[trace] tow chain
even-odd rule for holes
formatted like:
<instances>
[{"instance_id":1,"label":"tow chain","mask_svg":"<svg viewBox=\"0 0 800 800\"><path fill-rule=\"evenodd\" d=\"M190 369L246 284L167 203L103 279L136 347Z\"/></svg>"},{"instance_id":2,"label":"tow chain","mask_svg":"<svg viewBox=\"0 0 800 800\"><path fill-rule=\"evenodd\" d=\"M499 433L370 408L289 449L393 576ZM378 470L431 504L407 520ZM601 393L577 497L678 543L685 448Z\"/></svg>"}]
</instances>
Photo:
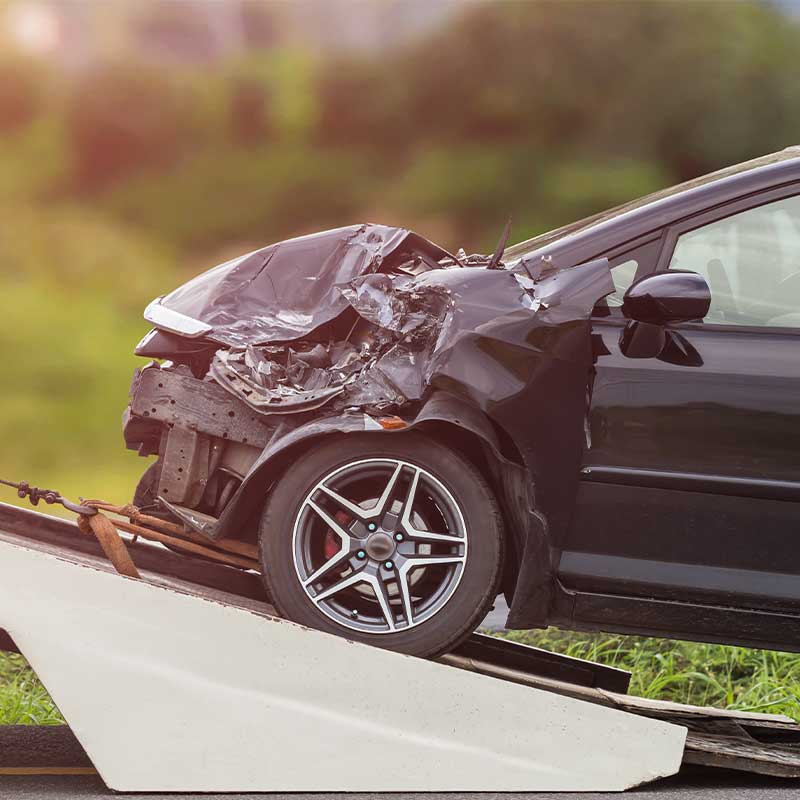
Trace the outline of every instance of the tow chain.
<instances>
[{"instance_id":1,"label":"tow chain","mask_svg":"<svg viewBox=\"0 0 800 800\"><path fill-rule=\"evenodd\" d=\"M0 479L0 484L8 486L16 489L18 497L22 499L28 497L32 505L37 506L41 499L48 505L56 504L60 504L66 508L80 515L89 516L97 514L97 509L91 507L73 503L62 496L58 491L49 489L44 489L30 485L27 481L16 482Z\"/></svg>"},{"instance_id":2,"label":"tow chain","mask_svg":"<svg viewBox=\"0 0 800 800\"><path fill-rule=\"evenodd\" d=\"M0 484L16 489L18 497L29 499L32 505L37 506L41 500L50 505L59 504L78 515L77 525L81 533L94 536L118 573L133 578L141 577L120 531L124 531L135 538L140 537L228 565L250 570L260 570L257 548L253 545L234 540L219 540L213 542L176 524L142 513L135 505L118 506L98 500L85 500L81 497L81 503L71 502L55 490L36 487L25 481L16 482L0 479ZM111 519L101 512L107 512L128 518L128 522Z\"/></svg>"},{"instance_id":3,"label":"tow chain","mask_svg":"<svg viewBox=\"0 0 800 800\"><path fill-rule=\"evenodd\" d=\"M98 509L90 505L73 503L65 498L58 491L31 486L27 481L16 482L0 479L0 483L16 489L18 497L29 499L32 505L37 506L41 500L50 505L59 504L78 515L78 528L82 533L95 536L107 557L118 573L134 578L140 578L139 573L126 546L112 521L98 512Z\"/></svg>"}]
</instances>

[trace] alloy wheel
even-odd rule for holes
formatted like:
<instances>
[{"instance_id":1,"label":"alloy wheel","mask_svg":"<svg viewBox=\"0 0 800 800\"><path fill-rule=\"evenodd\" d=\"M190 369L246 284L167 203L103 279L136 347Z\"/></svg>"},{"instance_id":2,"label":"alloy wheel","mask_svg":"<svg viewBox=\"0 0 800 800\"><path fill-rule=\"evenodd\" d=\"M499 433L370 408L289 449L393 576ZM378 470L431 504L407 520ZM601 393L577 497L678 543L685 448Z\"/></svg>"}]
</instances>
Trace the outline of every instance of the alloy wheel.
<instances>
[{"instance_id":1,"label":"alloy wheel","mask_svg":"<svg viewBox=\"0 0 800 800\"><path fill-rule=\"evenodd\" d=\"M394 458L369 458L338 467L320 480L304 498L296 517L292 535L295 572L308 598L320 611L342 627L369 633L388 634L416 627L440 612L458 587L467 559L467 530L462 511L452 493L431 473L412 463Z\"/></svg>"}]
</instances>

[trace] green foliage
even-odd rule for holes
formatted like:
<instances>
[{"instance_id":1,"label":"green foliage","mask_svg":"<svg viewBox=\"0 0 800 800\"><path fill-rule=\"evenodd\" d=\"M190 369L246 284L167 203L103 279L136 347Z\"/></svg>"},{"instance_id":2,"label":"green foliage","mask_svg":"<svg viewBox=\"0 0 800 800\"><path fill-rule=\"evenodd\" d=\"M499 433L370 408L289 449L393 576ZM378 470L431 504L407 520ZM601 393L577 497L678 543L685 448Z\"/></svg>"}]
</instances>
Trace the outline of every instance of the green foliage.
<instances>
[{"instance_id":1,"label":"green foliage","mask_svg":"<svg viewBox=\"0 0 800 800\"><path fill-rule=\"evenodd\" d=\"M41 66L34 60L10 53L0 54L0 134L6 134L15 132L31 123L43 109L46 81Z\"/></svg>"},{"instance_id":2,"label":"green foliage","mask_svg":"<svg viewBox=\"0 0 800 800\"><path fill-rule=\"evenodd\" d=\"M144 305L164 288L164 277L174 269L174 256L168 248L142 234L80 206L46 206L20 203L0 216L0 274L4 291L35 282L49 286L50 299L59 294L74 295L76 300L93 291L104 298L104 304L138 317ZM49 301L45 306L49 314L52 305Z\"/></svg>"},{"instance_id":3,"label":"green foliage","mask_svg":"<svg viewBox=\"0 0 800 800\"><path fill-rule=\"evenodd\" d=\"M256 246L283 238L291 234L347 221L356 221L363 191L356 176L367 171L364 159L350 151L308 151L301 147L277 144L241 151L233 148L209 150L199 153L168 174L134 179L104 197L103 204L109 212L154 234L159 239L187 251L196 251L201 247L212 248L228 241L254 242Z\"/></svg>"},{"instance_id":4,"label":"green foliage","mask_svg":"<svg viewBox=\"0 0 800 800\"><path fill-rule=\"evenodd\" d=\"M78 188L94 189L143 169L163 167L173 164L181 153L185 142L191 139L189 96L180 85L177 75L164 75L163 71L142 63L120 61L100 64L80 78L71 89L67 106L66 123L70 144L74 152L75 176Z\"/></svg>"},{"instance_id":5,"label":"green foliage","mask_svg":"<svg viewBox=\"0 0 800 800\"><path fill-rule=\"evenodd\" d=\"M599 162L588 159L581 159L552 164L542 171L539 192L544 208L557 209L557 216L551 220L553 228L561 219L578 220L602 209L612 208L634 198L641 197L669 184L669 175L652 163L627 159L610 159Z\"/></svg>"},{"instance_id":6,"label":"green foliage","mask_svg":"<svg viewBox=\"0 0 800 800\"><path fill-rule=\"evenodd\" d=\"M53 116L42 116L26 127L0 137L0 198L6 204L41 200L51 193L53 189L65 180L70 168L70 155L65 139L61 120Z\"/></svg>"},{"instance_id":7,"label":"green foliage","mask_svg":"<svg viewBox=\"0 0 800 800\"><path fill-rule=\"evenodd\" d=\"M62 725L64 721L44 687L21 656L0 652L0 725Z\"/></svg>"},{"instance_id":8,"label":"green foliage","mask_svg":"<svg viewBox=\"0 0 800 800\"><path fill-rule=\"evenodd\" d=\"M316 125L318 108L313 89L316 76L316 65L309 55L301 50L280 49L272 52L271 56L265 60L263 67L263 80L269 91L271 102L271 111L275 133L278 138L288 142L307 141Z\"/></svg>"},{"instance_id":9,"label":"green foliage","mask_svg":"<svg viewBox=\"0 0 800 800\"><path fill-rule=\"evenodd\" d=\"M136 317L117 311L101 293L89 290L83 292L35 281L25 285L7 287L3 295L4 317L0 332L0 351L4 353L2 414L0 418L0 476L21 479L60 490L68 496L92 496L124 502L131 500L133 489L147 463L124 449L121 433L121 414L127 402L127 392L137 360L130 353L148 327ZM3 492L3 501L13 500L10 492Z\"/></svg>"},{"instance_id":10,"label":"green foliage","mask_svg":"<svg viewBox=\"0 0 800 800\"><path fill-rule=\"evenodd\" d=\"M800 658L795 654L696 643L603 634L580 634L549 629L545 631L520 631L503 634L506 638L577 658L586 659L633 672L629 694L650 698L702 706L784 714L800 721Z\"/></svg>"},{"instance_id":11,"label":"green foliage","mask_svg":"<svg viewBox=\"0 0 800 800\"><path fill-rule=\"evenodd\" d=\"M0 417L0 476L23 478L76 496L80 493L128 501L145 462L122 448L120 420L135 362L131 349L148 328L141 318L142 307L167 284L173 284L172 266L163 249L82 209L19 208L0 218L0 278L2 282L3 323L0 327L0 351L5 355L2 382L3 402Z\"/></svg>"},{"instance_id":12,"label":"green foliage","mask_svg":"<svg viewBox=\"0 0 800 800\"><path fill-rule=\"evenodd\" d=\"M508 188L519 176L513 154L474 146L457 148L436 147L420 151L411 161L407 170L401 175L387 195L387 202L395 204L401 214L448 216L463 223L465 235L476 226L489 223L493 219L503 220L506 215L503 205L508 195Z\"/></svg>"},{"instance_id":13,"label":"green foliage","mask_svg":"<svg viewBox=\"0 0 800 800\"><path fill-rule=\"evenodd\" d=\"M515 218L515 232L525 236L682 179L792 143L800 126L800 93L791 71L800 31L795 21L762 4L639 2L566 2L472 4L427 37L385 54L324 58L279 41L273 14L263 15L261 49L245 48L212 70L198 64L212 45L201 18L185 10L156 6L133 18L137 28L185 57L181 65L115 58L67 78L27 68L19 92L30 99L30 111L18 114L20 131L41 117L42 97L52 100L37 140L19 147L17 163L57 164L39 177L38 188L92 194L88 202L188 252L235 242L258 243L321 225L342 224L384 213L387 222L411 220L448 234L447 246L486 247L508 214ZM0 147L0 180L19 184Z\"/></svg>"}]
</instances>

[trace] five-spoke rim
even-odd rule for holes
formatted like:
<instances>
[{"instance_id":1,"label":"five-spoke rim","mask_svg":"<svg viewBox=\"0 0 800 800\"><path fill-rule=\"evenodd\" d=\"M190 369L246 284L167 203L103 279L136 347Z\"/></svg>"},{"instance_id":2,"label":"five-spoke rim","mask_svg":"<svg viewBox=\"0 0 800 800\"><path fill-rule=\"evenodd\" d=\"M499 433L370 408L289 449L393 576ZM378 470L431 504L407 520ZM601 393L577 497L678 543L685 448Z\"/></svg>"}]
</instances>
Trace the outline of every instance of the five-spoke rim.
<instances>
[{"instance_id":1,"label":"five-spoke rim","mask_svg":"<svg viewBox=\"0 0 800 800\"><path fill-rule=\"evenodd\" d=\"M422 624L438 613L451 598L461 579L467 559L467 531L461 509L450 491L432 474L413 463L393 458L373 458L356 461L331 471L312 488L300 506L293 529L294 568L303 590L314 605L337 624L358 631L379 634L396 633Z\"/></svg>"}]
</instances>

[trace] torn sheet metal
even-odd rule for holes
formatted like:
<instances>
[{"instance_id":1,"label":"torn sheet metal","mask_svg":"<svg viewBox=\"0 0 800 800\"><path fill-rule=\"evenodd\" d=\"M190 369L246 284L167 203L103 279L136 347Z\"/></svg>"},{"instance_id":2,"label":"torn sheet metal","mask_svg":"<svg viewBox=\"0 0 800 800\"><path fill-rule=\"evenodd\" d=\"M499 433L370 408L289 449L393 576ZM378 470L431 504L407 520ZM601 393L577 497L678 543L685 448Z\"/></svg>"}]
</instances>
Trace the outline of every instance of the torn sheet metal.
<instances>
[{"instance_id":1,"label":"torn sheet metal","mask_svg":"<svg viewBox=\"0 0 800 800\"><path fill-rule=\"evenodd\" d=\"M210 327L207 338L230 347L298 339L337 317L348 305L337 288L359 276L408 262L408 268L415 271L435 268L442 259L455 260L445 250L406 229L372 224L362 224L326 231L279 242L224 263L195 278L161 299L160 305L169 311Z\"/></svg>"},{"instance_id":2,"label":"torn sheet metal","mask_svg":"<svg viewBox=\"0 0 800 800\"><path fill-rule=\"evenodd\" d=\"M380 410L420 398L424 390L424 366L440 333L445 316L454 306L448 291L435 286L416 288L416 279L408 275L371 274L336 288L369 327L360 329L355 342L337 341L326 344L305 340L285 345L248 346L218 350L212 362L209 375L257 411L273 413L294 413L318 408L334 398L340 397L339 407L362 407Z\"/></svg>"},{"instance_id":3,"label":"torn sheet metal","mask_svg":"<svg viewBox=\"0 0 800 800\"><path fill-rule=\"evenodd\" d=\"M593 368L590 315L597 301L614 290L607 259L603 259L560 271L544 271L534 279L512 270L449 269L430 272L413 279L413 289L422 295L427 288L445 292L452 303L443 309L436 341L429 353L419 359L416 372L425 388L441 389L475 404L513 439L533 480L535 496L521 544L521 569L508 623L509 627L528 627L542 623L552 576L549 561L549 546L558 546L566 532L577 489L585 433L586 393Z\"/></svg>"},{"instance_id":4,"label":"torn sheet metal","mask_svg":"<svg viewBox=\"0 0 800 800\"><path fill-rule=\"evenodd\" d=\"M209 374L221 385L259 412L294 413L316 409L344 391L344 381L364 367L355 347L346 342L342 342L329 349L318 343L306 347L272 346L223 349L217 351L212 361Z\"/></svg>"},{"instance_id":5,"label":"torn sheet metal","mask_svg":"<svg viewBox=\"0 0 800 800\"><path fill-rule=\"evenodd\" d=\"M574 296L601 294L607 291L606 268L588 265L534 280L526 275L502 270L449 268L431 271L418 276L378 274L365 275L336 288L358 315L375 329L360 339L358 350L351 342L337 341L325 346L318 342L302 341L290 345L270 345L220 349L212 362L210 376L257 410L273 413L293 412L318 408L338 396L342 405L382 409L421 399L437 372L441 372L449 352L477 331L500 330L510 326L527 330L531 324L531 311L540 312L537 321L545 326L584 317L589 313ZM505 396L522 388L518 377L491 365L477 366L487 360L486 354L470 352L473 364L461 370L462 377L468 373L474 389Z\"/></svg>"},{"instance_id":6,"label":"torn sheet metal","mask_svg":"<svg viewBox=\"0 0 800 800\"><path fill-rule=\"evenodd\" d=\"M585 432L586 394L593 367L589 318L597 300L615 290L606 259L563 270L544 270L535 278L521 271L453 268L435 270L416 276L369 275L353 280L340 290L353 309L378 332L369 359L341 380L333 377L325 389L342 388L325 407L331 422L347 408L380 409L392 406L412 422L420 407L435 389L459 398L486 414L515 444L536 488L522 513L528 522L520 535L521 568L508 625L512 627L528 627L543 622L552 575L549 562L549 547L562 541L576 493ZM279 438L271 443L272 450L253 467L255 472L280 449ZM292 439L301 438L305 427L291 426Z\"/></svg>"},{"instance_id":7,"label":"torn sheet metal","mask_svg":"<svg viewBox=\"0 0 800 800\"><path fill-rule=\"evenodd\" d=\"M220 517L215 537L241 522L248 485L255 475L266 486L271 462L293 444L325 433L364 429L370 414L392 413L413 425L433 395L444 393L481 412L505 436L514 462L523 467L531 486L519 486L514 499L520 568L508 625L521 628L543 623L552 582L549 552L563 541L577 492L585 433L586 404L593 373L590 314L598 300L615 290L606 258L558 271L546 260L535 264L516 262L494 269L476 257L458 259L407 230L363 224L280 243L220 266L172 293L162 301L170 309L212 326L206 338L222 345L213 357L207 377L277 425L267 446Z\"/></svg>"}]
</instances>

